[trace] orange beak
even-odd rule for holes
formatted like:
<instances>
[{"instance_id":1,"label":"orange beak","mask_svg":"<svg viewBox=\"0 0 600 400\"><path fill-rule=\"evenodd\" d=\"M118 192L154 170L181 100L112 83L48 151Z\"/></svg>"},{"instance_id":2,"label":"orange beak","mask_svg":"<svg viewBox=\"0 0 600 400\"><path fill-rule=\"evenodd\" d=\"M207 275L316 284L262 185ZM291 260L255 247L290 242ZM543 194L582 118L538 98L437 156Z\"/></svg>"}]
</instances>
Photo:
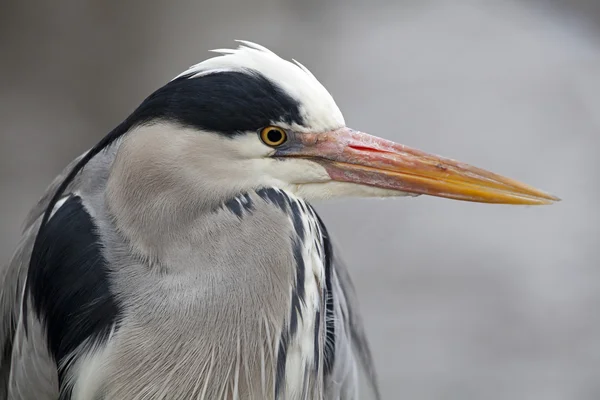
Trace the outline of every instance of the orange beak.
<instances>
[{"instance_id":1,"label":"orange beak","mask_svg":"<svg viewBox=\"0 0 600 400\"><path fill-rule=\"evenodd\" d=\"M527 185L491 172L456 161L434 155L348 128L342 128L330 132L314 134L297 134L301 143L300 147L293 146L277 155L291 157L300 157L310 159L321 164L333 180L360 184L416 194L420 194L473 202L524 205L539 205L550 204L561 199Z\"/></svg>"}]
</instances>

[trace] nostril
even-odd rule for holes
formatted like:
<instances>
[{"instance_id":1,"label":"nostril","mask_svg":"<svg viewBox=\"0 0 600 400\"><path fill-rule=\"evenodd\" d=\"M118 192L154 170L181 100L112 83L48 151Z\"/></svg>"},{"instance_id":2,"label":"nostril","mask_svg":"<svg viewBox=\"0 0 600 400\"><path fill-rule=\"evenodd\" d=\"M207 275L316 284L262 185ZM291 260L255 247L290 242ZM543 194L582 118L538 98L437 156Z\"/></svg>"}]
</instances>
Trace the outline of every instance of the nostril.
<instances>
[{"instance_id":1,"label":"nostril","mask_svg":"<svg viewBox=\"0 0 600 400\"><path fill-rule=\"evenodd\" d=\"M348 145L348 147L359 151L371 152L382 153L390 153L390 152L383 150L373 148L365 146L355 145Z\"/></svg>"}]
</instances>

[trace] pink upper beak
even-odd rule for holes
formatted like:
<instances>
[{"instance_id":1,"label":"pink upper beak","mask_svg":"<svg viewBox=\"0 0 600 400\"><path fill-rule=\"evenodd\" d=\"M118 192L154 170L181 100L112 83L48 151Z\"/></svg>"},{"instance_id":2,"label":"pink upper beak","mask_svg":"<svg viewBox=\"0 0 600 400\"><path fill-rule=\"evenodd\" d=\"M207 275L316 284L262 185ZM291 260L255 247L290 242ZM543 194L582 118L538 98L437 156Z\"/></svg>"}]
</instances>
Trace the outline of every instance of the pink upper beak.
<instances>
[{"instance_id":1,"label":"pink upper beak","mask_svg":"<svg viewBox=\"0 0 600 400\"><path fill-rule=\"evenodd\" d=\"M283 156L308 158L323 165L333 180L360 184L418 194L422 194L474 202L531 205L550 204L560 199L530 186L473 166L434 155L348 128L342 128L334 131L315 134L297 134L302 145L298 150L284 151Z\"/></svg>"}]
</instances>

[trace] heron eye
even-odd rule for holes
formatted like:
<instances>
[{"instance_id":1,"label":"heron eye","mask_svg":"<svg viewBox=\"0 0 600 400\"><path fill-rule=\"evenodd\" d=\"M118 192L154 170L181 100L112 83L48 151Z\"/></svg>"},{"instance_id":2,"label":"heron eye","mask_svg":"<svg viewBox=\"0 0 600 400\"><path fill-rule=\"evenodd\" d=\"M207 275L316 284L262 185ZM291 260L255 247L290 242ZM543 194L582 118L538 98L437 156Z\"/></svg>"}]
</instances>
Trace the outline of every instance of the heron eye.
<instances>
[{"instance_id":1,"label":"heron eye","mask_svg":"<svg viewBox=\"0 0 600 400\"><path fill-rule=\"evenodd\" d=\"M260 132L260 137L263 142L267 145L273 147L279 146L284 143L287 139L287 134L285 130L279 127L273 126L269 126L264 128Z\"/></svg>"}]
</instances>

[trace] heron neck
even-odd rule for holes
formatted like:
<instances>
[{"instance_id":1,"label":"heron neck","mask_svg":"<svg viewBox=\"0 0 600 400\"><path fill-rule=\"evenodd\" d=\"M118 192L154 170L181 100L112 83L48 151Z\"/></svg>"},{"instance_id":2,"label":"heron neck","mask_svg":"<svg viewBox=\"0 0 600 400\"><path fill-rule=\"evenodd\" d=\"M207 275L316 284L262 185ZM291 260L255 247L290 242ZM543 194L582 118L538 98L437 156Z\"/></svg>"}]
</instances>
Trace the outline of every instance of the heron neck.
<instances>
[{"instance_id":1,"label":"heron neck","mask_svg":"<svg viewBox=\"0 0 600 400\"><path fill-rule=\"evenodd\" d=\"M151 154L158 149L146 147L141 150L138 144L134 145L125 140L120 146L110 171L105 192L105 202L108 212L117 231L129 241L133 248L146 256L159 258L163 252L175 243L185 242L191 226L197 225L209 213L227 199L218 197L209 187L190 183L179 167L177 158L167 157L163 148L156 154Z\"/></svg>"}]
</instances>

